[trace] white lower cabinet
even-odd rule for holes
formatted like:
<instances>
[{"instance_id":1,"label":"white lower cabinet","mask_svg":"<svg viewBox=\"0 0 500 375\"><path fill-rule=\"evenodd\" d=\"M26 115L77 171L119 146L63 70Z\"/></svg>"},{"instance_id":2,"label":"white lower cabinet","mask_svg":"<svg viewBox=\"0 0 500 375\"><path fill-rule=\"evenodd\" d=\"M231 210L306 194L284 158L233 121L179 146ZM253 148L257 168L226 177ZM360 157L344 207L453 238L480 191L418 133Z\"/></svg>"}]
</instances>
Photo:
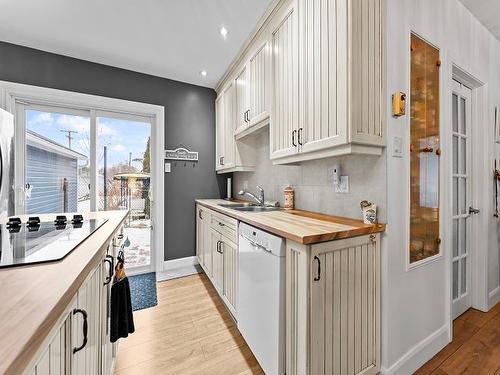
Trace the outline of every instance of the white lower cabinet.
<instances>
[{"instance_id":1,"label":"white lower cabinet","mask_svg":"<svg viewBox=\"0 0 500 375\"><path fill-rule=\"evenodd\" d=\"M36 375L110 375L113 370L113 366L116 353L116 344L110 343L110 308L109 304L112 272L110 270L114 271L114 261L118 247L115 238L109 246L102 261L93 269L61 316L33 361L28 367L24 374Z\"/></svg>"},{"instance_id":2,"label":"white lower cabinet","mask_svg":"<svg viewBox=\"0 0 500 375\"><path fill-rule=\"evenodd\" d=\"M208 275L211 276L212 274L212 257L210 241L211 241L210 232L210 227L211 217L210 211L206 209L200 205L196 205L196 213L197 217L196 222L196 252L199 263Z\"/></svg>"},{"instance_id":3,"label":"white lower cabinet","mask_svg":"<svg viewBox=\"0 0 500 375\"><path fill-rule=\"evenodd\" d=\"M238 248L237 241L238 221L234 219L212 211L198 204L197 207L197 214L201 213L202 220L198 215L197 224L196 237L198 259L205 272L228 309L236 320L237 318L236 304L237 296L238 264Z\"/></svg>"},{"instance_id":4,"label":"white lower cabinet","mask_svg":"<svg viewBox=\"0 0 500 375\"><path fill-rule=\"evenodd\" d=\"M372 234L363 236L305 246L287 240L286 341L287 353L296 353L286 356L287 366L286 373L294 375L358 374L371 375L380 372L380 234Z\"/></svg>"}]
</instances>

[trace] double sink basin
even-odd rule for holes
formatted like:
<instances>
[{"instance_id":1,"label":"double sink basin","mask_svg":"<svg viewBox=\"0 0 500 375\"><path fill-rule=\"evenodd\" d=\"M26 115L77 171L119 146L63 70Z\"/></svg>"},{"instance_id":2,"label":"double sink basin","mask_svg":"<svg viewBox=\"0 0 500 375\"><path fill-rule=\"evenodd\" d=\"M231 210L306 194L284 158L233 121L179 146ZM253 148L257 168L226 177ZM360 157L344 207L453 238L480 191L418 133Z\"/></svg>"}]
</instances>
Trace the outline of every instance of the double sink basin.
<instances>
[{"instance_id":1,"label":"double sink basin","mask_svg":"<svg viewBox=\"0 0 500 375\"><path fill-rule=\"evenodd\" d=\"M225 208L229 208L237 211L246 212L265 212L281 210L281 208L280 207L270 206L262 206L257 204L251 203L228 203L226 204L217 204L220 206Z\"/></svg>"}]
</instances>

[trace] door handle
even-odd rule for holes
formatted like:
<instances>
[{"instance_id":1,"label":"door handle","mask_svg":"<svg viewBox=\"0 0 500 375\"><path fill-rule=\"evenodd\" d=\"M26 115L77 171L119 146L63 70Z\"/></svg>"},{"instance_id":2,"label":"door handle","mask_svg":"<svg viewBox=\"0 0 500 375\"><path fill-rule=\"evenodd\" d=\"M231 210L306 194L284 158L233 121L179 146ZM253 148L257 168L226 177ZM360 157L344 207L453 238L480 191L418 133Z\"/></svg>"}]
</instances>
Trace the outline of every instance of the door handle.
<instances>
[{"instance_id":1,"label":"door handle","mask_svg":"<svg viewBox=\"0 0 500 375\"><path fill-rule=\"evenodd\" d=\"M472 208L474 207L469 207L469 215L475 214L479 214L480 213L480 209Z\"/></svg>"},{"instance_id":2,"label":"door handle","mask_svg":"<svg viewBox=\"0 0 500 375\"><path fill-rule=\"evenodd\" d=\"M74 354L81 350L86 346L88 339L88 330L87 313L85 310L81 309L74 309L73 311L73 315L76 315L77 313L81 313L83 317L84 321L83 322L83 333L84 337L81 346L77 347L74 347L72 352Z\"/></svg>"},{"instance_id":3,"label":"door handle","mask_svg":"<svg viewBox=\"0 0 500 375\"><path fill-rule=\"evenodd\" d=\"M295 148L297 145L295 141L295 134L297 131L298 130L293 130L292 133L292 144Z\"/></svg>"}]
</instances>

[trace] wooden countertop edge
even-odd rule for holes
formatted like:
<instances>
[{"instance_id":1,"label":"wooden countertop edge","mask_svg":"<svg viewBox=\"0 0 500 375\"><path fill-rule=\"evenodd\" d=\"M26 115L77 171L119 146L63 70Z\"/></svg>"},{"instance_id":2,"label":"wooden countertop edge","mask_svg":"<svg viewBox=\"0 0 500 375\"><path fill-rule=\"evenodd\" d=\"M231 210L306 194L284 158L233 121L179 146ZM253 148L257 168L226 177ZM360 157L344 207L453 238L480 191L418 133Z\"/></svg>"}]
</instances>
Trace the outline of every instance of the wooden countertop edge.
<instances>
[{"instance_id":1,"label":"wooden countertop edge","mask_svg":"<svg viewBox=\"0 0 500 375\"><path fill-rule=\"evenodd\" d=\"M345 217L330 215L297 209L293 210L284 210L283 212L287 214L294 215L351 226L355 226L358 228L334 232L320 233L303 237L294 235L293 233L283 231L255 220L250 217L251 213L243 215L229 208L220 207L217 203L210 203L206 201L211 199L195 199L196 203L217 212L231 217L235 219L246 223L280 236L305 245L313 244L335 240L355 237L368 234L380 233L385 231L385 224L381 223L373 224L365 224L360 220Z\"/></svg>"},{"instance_id":2,"label":"wooden countertop edge","mask_svg":"<svg viewBox=\"0 0 500 375\"><path fill-rule=\"evenodd\" d=\"M46 316L42 323L33 333L31 337L21 349L18 354L5 369L4 375L19 374L23 373L34 358L33 357L38 351L57 321L61 316L66 308L71 302L78 290L92 270L96 267L99 261L106 251L106 245L112 238L120 226L125 220L128 215L123 216L96 251L79 273L72 283L68 287L62 296ZM108 221L104 225L113 223ZM3 371L0 364L0 373Z\"/></svg>"}]
</instances>

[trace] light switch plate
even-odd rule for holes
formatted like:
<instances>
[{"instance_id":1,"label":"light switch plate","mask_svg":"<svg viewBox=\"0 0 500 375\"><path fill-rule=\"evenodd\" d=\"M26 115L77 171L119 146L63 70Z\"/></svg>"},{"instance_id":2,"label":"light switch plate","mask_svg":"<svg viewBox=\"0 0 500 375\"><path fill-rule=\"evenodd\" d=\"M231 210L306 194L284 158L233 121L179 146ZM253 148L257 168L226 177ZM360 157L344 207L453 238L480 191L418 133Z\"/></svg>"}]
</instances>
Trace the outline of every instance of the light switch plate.
<instances>
[{"instance_id":1,"label":"light switch plate","mask_svg":"<svg viewBox=\"0 0 500 375\"><path fill-rule=\"evenodd\" d=\"M335 192L338 193L349 193L349 176L340 176L340 180L338 184L336 185L335 186Z\"/></svg>"},{"instance_id":2,"label":"light switch plate","mask_svg":"<svg viewBox=\"0 0 500 375\"><path fill-rule=\"evenodd\" d=\"M397 157L402 158L403 156L403 142L402 137L396 136L394 137L393 138L393 151L392 153L393 157Z\"/></svg>"},{"instance_id":3,"label":"light switch plate","mask_svg":"<svg viewBox=\"0 0 500 375\"><path fill-rule=\"evenodd\" d=\"M171 171L171 163L165 163L164 165L164 169L165 173L170 173Z\"/></svg>"}]
</instances>

